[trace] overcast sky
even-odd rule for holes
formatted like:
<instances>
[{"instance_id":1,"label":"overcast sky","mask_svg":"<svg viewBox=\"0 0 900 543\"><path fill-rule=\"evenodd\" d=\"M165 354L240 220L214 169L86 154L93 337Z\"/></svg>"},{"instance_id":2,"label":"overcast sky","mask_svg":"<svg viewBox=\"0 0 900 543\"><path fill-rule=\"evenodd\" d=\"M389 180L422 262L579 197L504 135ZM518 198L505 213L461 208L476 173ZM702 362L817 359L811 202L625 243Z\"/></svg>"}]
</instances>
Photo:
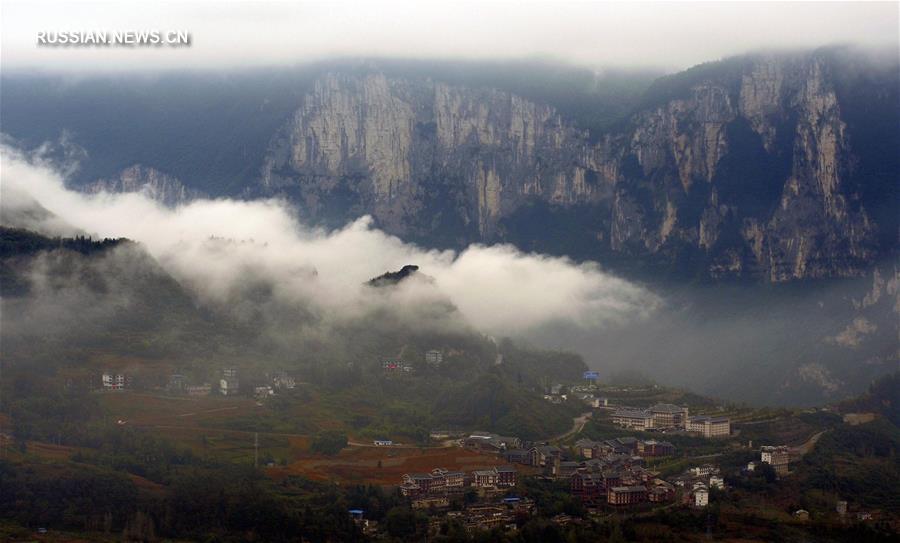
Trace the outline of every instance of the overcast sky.
<instances>
[{"instance_id":1,"label":"overcast sky","mask_svg":"<svg viewBox=\"0 0 900 543\"><path fill-rule=\"evenodd\" d=\"M812 47L836 43L897 47L898 40L898 3L831 2L767 3L671 2L664 3L526 2L430 2L426 1L304 2L95 2L24 0L2 0L2 69L31 68L92 71L116 69L211 68L305 62L332 56L373 56L491 58L547 57L595 68L625 66L677 69L760 48ZM85 48L37 47L38 31L180 30L192 33L193 45L187 48Z\"/></svg>"}]
</instances>

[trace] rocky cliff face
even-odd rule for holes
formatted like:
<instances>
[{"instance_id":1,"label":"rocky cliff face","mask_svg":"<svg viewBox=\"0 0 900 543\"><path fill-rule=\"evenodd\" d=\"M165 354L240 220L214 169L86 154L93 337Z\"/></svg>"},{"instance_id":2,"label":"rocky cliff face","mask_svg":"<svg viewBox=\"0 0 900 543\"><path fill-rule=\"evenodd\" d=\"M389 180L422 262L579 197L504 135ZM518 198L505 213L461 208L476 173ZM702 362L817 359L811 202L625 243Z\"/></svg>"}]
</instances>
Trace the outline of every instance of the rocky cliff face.
<instances>
[{"instance_id":1,"label":"rocky cliff face","mask_svg":"<svg viewBox=\"0 0 900 543\"><path fill-rule=\"evenodd\" d=\"M847 179L855 158L827 63L819 58L757 57L747 62L736 80L704 81L690 88L689 95L637 114L622 155L636 163L640 171L630 179L619 179L613 213L611 244L617 250L638 246L651 253L659 252L671 239L703 250L708 256L711 275L760 274L775 282L799 278L856 275L875 258L874 239L876 228ZM648 182L651 197L639 200L635 189Z\"/></svg>"},{"instance_id":2,"label":"rocky cliff face","mask_svg":"<svg viewBox=\"0 0 900 543\"><path fill-rule=\"evenodd\" d=\"M164 205L172 207L184 204L202 196L200 192L189 188L177 179L153 168L140 165L134 165L121 171L118 176L111 178L98 180L81 188L85 192L93 194L102 192L119 193L139 192Z\"/></svg>"},{"instance_id":3,"label":"rocky cliff face","mask_svg":"<svg viewBox=\"0 0 900 543\"><path fill-rule=\"evenodd\" d=\"M264 190L294 192L309 212L320 215L327 212L327 201L348 195L350 213L372 213L382 227L397 235L426 234L442 227L460 241L495 239L498 220L514 211L529 196L563 204L595 199L609 194L615 178L602 176L594 162L595 150L587 144L587 135L562 119L553 109L497 90L454 87L430 80L388 79L379 73L362 76L331 74L318 80L290 121L273 140L260 180Z\"/></svg>"},{"instance_id":4,"label":"rocky cliff face","mask_svg":"<svg viewBox=\"0 0 900 543\"><path fill-rule=\"evenodd\" d=\"M857 275L879 255L875 242L878 227L859 198L858 183L849 181L857 159L835 86L832 64L819 55L744 57L721 69L684 75L671 90L662 85L654 98L632 116L626 127L596 143L553 109L498 90L447 85L430 79L388 78L381 74L352 75L337 73L320 78L270 145L257 192L291 195L311 216L340 219L369 212L385 230L404 237L456 244L507 240L508 225L529 205L544 205L561 215L574 208L593 214L591 231L570 233L588 246L582 256L623 255L664 263L691 254L710 277L763 277L771 281Z\"/></svg>"}]
</instances>

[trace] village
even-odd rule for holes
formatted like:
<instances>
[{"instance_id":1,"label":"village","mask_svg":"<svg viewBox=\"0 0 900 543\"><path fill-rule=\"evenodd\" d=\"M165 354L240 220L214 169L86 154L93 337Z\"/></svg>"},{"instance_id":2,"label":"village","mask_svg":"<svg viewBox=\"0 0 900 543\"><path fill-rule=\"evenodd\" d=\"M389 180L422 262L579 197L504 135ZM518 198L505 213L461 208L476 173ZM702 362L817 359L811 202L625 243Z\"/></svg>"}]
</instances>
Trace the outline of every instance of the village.
<instances>
[{"instance_id":1,"label":"village","mask_svg":"<svg viewBox=\"0 0 900 543\"><path fill-rule=\"evenodd\" d=\"M552 517L552 522L563 525L616 515L638 515L676 508L701 512L715 504L716 499L729 491L728 478L753 476L763 470L771 472L776 480L790 476L792 459L797 458L797 450L784 444L766 444L754 447L752 442L741 443L729 417L711 414L692 415L689 406L660 402L644 406L629 405L614 396L616 391L598 384L594 372L585 373L585 382L549 385L543 398L549 402L576 402L586 410L574 430L551 439L537 441L485 431L453 429L431 429L428 438L430 445L424 449L401 443L387 435L365 442L349 441L346 448L382 451L377 467L418 450L441 452L432 465L427 465L427 456L417 459L418 470L399 473L394 479L377 478L378 484L401 495L408 507L428 517L430 533L437 533L446 522L457 522L468 530L513 530L539 513L542 506L529 491L531 484L547 485L578 503L580 514L561 512ZM182 374L172 374L160 388L170 395L253 399L257 407L300 386L295 378L281 371L254 378L251 384L242 383L238 369L223 368L216 383L190 383ZM98 391L113 393L129 390L133 383L131 375L109 371L100 374ZM724 451L737 447L755 458L736 470L725 472L715 461ZM605 439L591 439L582 432L588 421L635 435L619 435ZM381 526L362 509L352 509L347 512L366 534L378 534ZM699 456L683 450L672 441L686 438L701 441L710 452ZM386 374L400 376L415 371L409 364L386 362L381 367ZM848 512L847 501L839 502L834 513L841 517L851 514L864 522L872 517L865 511ZM443 461L464 453L474 469L463 469L464 463L448 464ZM429 351L426 363L441 364L440 351ZM798 522L808 518L809 512L799 508L791 513ZM328 464L335 470L340 466L343 454ZM367 478L367 468L354 470L364 482ZM302 460L287 466L315 465ZM684 467L673 473L675 463ZM279 472L271 462L268 469Z\"/></svg>"}]
</instances>

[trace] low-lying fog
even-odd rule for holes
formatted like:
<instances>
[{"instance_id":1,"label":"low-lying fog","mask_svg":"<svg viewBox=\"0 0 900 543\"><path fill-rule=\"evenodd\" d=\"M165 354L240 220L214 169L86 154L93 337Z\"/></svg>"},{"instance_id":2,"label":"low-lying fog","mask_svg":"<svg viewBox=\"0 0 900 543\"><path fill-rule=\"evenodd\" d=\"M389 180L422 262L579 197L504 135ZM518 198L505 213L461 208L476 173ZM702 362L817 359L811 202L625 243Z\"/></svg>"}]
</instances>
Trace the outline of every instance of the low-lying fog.
<instances>
[{"instance_id":1,"label":"low-lying fog","mask_svg":"<svg viewBox=\"0 0 900 543\"><path fill-rule=\"evenodd\" d=\"M808 403L839 396L864 386L869 375L881 373L886 362L877 356L896 347L882 346L857 371L830 351L826 339L847 326L851 297L860 295L863 282L810 287L744 285L667 288L665 294L608 273L598 263L576 263L568 259L522 252L511 246L471 246L460 252L430 250L409 244L375 229L370 218L363 217L334 232L309 227L285 201L202 200L171 210L138 193L88 195L65 188L67 170L45 161L40 151L26 153L7 144L2 146L2 187L3 223L19 216L19 225L50 235L88 234L97 237L126 237L138 242L201 303L232 305L248 283L263 282L271 286L278 303L314 312L323 319L352 317L385 300L362 285L370 278L412 263L434 281L410 281L390 295L391 308L415 316L417 307L450 301L468 323L487 334L513 337L537 346L575 350L606 379L623 372L640 372L656 382L720 397L762 403ZM17 213L36 201L53 216Z\"/></svg>"}]
</instances>

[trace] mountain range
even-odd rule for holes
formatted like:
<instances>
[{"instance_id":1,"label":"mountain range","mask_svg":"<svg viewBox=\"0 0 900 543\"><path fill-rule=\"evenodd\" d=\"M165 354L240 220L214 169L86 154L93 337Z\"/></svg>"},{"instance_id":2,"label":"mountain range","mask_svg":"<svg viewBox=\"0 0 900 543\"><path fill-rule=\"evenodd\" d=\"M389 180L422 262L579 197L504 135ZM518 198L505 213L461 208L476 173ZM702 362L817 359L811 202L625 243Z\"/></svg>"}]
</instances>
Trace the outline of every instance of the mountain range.
<instances>
[{"instance_id":1,"label":"mountain range","mask_svg":"<svg viewBox=\"0 0 900 543\"><path fill-rule=\"evenodd\" d=\"M229 72L69 78L36 74L3 74L0 112L5 145L34 150L66 174L69 187L85 192L141 192L166 206L179 207L199 198L282 198L295 206L302 222L330 229L367 214L379 229L424 247L461 249L471 244L510 243L523 250L594 262L660 292L667 302L643 322L588 332L550 327L528 338L539 345L582 353L588 366L609 374L634 369L660 382L741 401L796 405L828 402L862 391L875 377L898 370L900 353L900 274L897 257L900 162L900 71L896 56L830 48L804 52L751 54L708 63L672 75L624 71L600 72L542 62L426 62L387 60L331 61L300 67ZM128 243L112 252L78 257L34 256L27 232L2 255L5 305L26 304L36 320L62 291L77 315L85 304L96 308L97 324L84 331L58 323L58 342L112 343L126 351L139 343L149 353L240 352L228 337L253 338L268 349L296 333L312 316L283 310L272 285L249 281L230 303L251 317L224 324L213 317L223 308L204 308L143 253ZM36 203L15 210L4 193L3 224L63 236L92 234L61 224L47 232L54 215ZM23 264L54 277L27 302ZM32 332L25 321L6 332L7 343L30 353ZM99 276L122 274L102 297L92 290ZM392 284L412 267L372 279L372 284ZM154 316L130 312L119 313L134 300ZM159 323L147 340L140 328L147 322ZM262 334L254 327L261 318L275 333ZM45 240L37 244L41 256L55 248ZM132 328L109 332L108 322Z\"/></svg>"},{"instance_id":2,"label":"mountain range","mask_svg":"<svg viewBox=\"0 0 900 543\"><path fill-rule=\"evenodd\" d=\"M460 248L472 243L510 242L523 249L595 261L632 275L711 280L738 278L769 282L861 276L878 263L896 258L900 127L900 77L896 55L876 55L845 47L803 52L753 54L712 62L669 76L634 72L598 74L545 64L425 63L378 60L326 62L300 68L230 74L182 74L153 77L69 80L23 74L4 76L3 132L25 147L50 141L60 163L75 167L69 183L85 191L143 191L170 206L199 197L283 197L296 205L305 221L332 227L369 213L384 231L426 246Z\"/></svg>"}]
</instances>

